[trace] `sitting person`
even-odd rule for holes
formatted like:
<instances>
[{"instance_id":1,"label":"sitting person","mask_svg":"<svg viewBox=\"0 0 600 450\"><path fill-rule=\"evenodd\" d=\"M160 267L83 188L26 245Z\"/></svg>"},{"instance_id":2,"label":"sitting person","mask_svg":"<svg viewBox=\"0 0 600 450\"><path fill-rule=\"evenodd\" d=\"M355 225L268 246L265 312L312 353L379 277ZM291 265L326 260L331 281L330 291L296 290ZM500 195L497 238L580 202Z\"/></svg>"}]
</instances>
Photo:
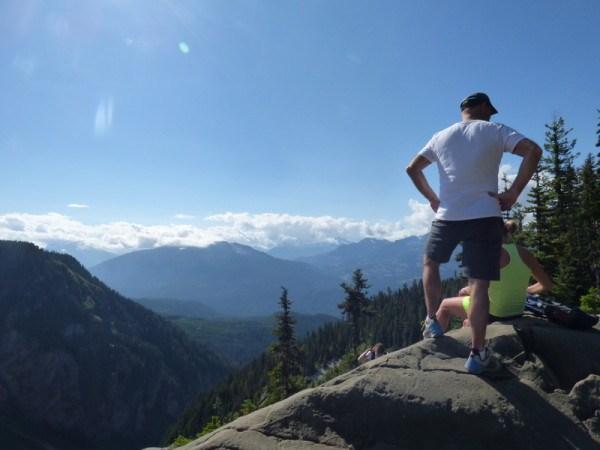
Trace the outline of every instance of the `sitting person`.
<instances>
[{"instance_id":1,"label":"sitting person","mask_svg":"<svg viewBox=\"0 0 600 450\"><path fill-rule=\"evenodd\" d=\"M490 306L489 311L489 322L521 316L523 313L527 294L537 294L552 290L554 284L537 259L526 248L512 243L512 234L517 230L517 224L513 221L504 221L503 246L500 259L501 272L499 281L491 281L489 289ZM463 325L468 327L467 315L470 305L470 290L468 286L460 290L457 297L447 298L443 300L436 315L437 321L446 332L452 317L458 317L464 319ZM530 276L534 277L537 282L529 286Z\"/></svg>"},{"instance_id":2,"label":"sitting person","mask_svg":"<svg viewBox=\"0 0 600 450\"><path fill-rule=\"evenodd\" d=\"M363 352L357 359L359 364L363 364L371 360L373 360L383 355L384 353L384 347L382 343L377 343L372 347Z\"/></svg>"}]
</instances>

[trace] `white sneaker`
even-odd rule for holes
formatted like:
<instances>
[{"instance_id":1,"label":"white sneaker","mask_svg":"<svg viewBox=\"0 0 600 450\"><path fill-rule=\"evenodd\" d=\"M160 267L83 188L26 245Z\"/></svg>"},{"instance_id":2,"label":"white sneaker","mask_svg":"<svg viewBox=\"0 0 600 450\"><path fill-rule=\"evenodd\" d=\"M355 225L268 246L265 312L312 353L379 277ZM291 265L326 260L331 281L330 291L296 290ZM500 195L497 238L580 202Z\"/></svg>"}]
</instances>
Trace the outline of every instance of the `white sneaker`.
<instances>
[{"instance_id":1,"label":"white sneaker","mask_svg":"<svg viewBox=\"0 0 600 450\"><path fill-rule=\"evenodd\" d=\"M468 358L465 364L465 368L467 369L469 373L475 374L479 374L485 371L489 365L492 358L491 352L490 352L487 347L479 351L476 349L472 349Z\"/></svg>"},{"instance_id":2,"label":"white sneaker","mask_svg":"<svg viewBox=\"0 0 600 450\"><path fill-rule=\"evenodd\" d=\"M437 338L443 336L444 332L441 326L434 317L433 319L426 317L424 324L424 328L423 335L424 339L428 339Z\"/></svg>"}]
</instances>

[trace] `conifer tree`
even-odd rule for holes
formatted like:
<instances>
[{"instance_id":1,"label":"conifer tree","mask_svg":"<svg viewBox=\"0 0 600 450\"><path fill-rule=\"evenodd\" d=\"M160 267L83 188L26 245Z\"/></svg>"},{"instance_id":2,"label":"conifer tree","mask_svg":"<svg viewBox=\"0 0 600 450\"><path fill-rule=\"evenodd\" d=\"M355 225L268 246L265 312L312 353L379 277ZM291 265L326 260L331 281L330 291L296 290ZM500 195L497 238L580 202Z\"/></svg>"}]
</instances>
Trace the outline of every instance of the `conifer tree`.
<instances>
[{"instance_id":1,"label":"conifer tree","mask_svg":"<svg viewBox=\"0 0 600 450\"><path fill-rule=\"evenodd\" d=\"M553 120L550 124L546 124L546 140L544 147L548 154L544 159L550 178L552 206L553 211L552 218L553 226L555 233L562 234L567 229L569 218L569 214L572 210L573 202L572 189L574 181L573 176L573 164L574 160L578 155L574 150L576 140L568 137L572 129L566 129L564 119L560 117Z\"/></svg>"},{"instance_id":2,"label":"conifer tree","mask_svg":"<svg viewBox=\"0 0 600 450\"><path fill-rule=\"evenodd\" d=\"M597 171L598 164L594 159L593 155L590 153L586 158L580 171L580 184L579 191L580 205L576 228L580 236L580 259L583 263L580 269L584 289L594 286L600 290L600 175Z\"/></svg>"},{"instance_id":3,"label":"conifer tree","mask_svg":"<svg viewBox=\"0 0 600 450\"><path fill-rule=\"evenodd\" d=\"M345 298L343 302L338 305L342 312L346 321L350 324L352 331L352 345L354 349L361 343L361 329L362 319L372 313L366 291L370 287L367 283L367 279L365 279L360 269L356 269L353 273L352 278L352 286L342 282L341 286L345 292Z\"/></svg>"},{"instance_id":4,"label":"conifer tree","mask_svg":"<svg viewBox=\"0 0 600 450\"><path fill-rule=\"evenodd\" d=\"M551 213L548 217L548 236L540 236L550 244L547 250L546 268L552 273L556 273L558 278L563 278L562 283L559 279L557 289L567 295L573 287L570 272L570 261L574 256L575 247L571 240L573 236L568 232L577 205L574 186L576 181L573 163L575 158L578 154L574 151L576 140L569 137L572 129L566 129L564 118L560 117L546 125L546 140L544 145L547 155L544 159L548 176L549 189L547 190L549 207Z\"/></svg>"},{"instance_id":5,"label":"conifer tree","mask_svg":"<svg viewBox=\"0 0 600 450\"><path fill-rule=\"evenodd\" d=\"M528 206L524 208L525 213L531 214L532 218L531 222L525 227L523 234L525 244L533 249L537 257L547 270L552 271L549 263L552 257L551 252L551 242L550 219L551 212L550 205L550 187L546 170L546 166L542 160L536 168L532 178L534 184L528 195Z\"/></svg>"},{"instance_id":6,"label":"conifer tree","mask_svg":"<svg viewBox=\"0 0 600 450\"><path fill-rule=\"evenodd\" d=\"M554 278L556 286L554 291L563 301L573 304L578 303L578 299L587 291L586 285L589 285L589 270L587 258L582 257L585 251L583 237L583 231L580 225L584 215L580 207L580 195L581 188L579 178L574 167L570 165L565 168L564 186L564 200L566 204L564 211L566 215L564 230L555 225L556 234L553 240L555 244L557 268Z\"/></svg>"},{"instance_id":7,"label":"conifer tree","mask_svg":"<svg viewBox=\"0 0 600 450\"><path fill-rule=\"evenodd\" d=\"M600 190L600 150L597 155L595 175L593 184L595 188L595 200L592 213L596 220L595 224L596 242L595 250L598 258L594 261L598 264L594 267L594 275L597 292L600 292L600 267L597 266L600 265ZM600 109L597 111L599 115L596 134L597 134L597 141L595 145L596 147L600 148Z\"/></svg>"},{"instance_id":8,"label":"conifer tree","mask_svg":"<svg viewBox=\"0 0 600 450\"><path fill-rule=\"evenodd\" d=\"M291 311L291 300L288 296L288 292L286 288L282 287L282 292L279 302L281 310L277 317L277 321L273 334L277 337L277 341L272 347L271 351L275 359L275 365L269 374L270 382L269 394L270 402L279 400L287 397L293 393L300 387L298 377L301 371L300 351L296 341L294 330L295 320L292 316Z\"/></svg>"},{"instance_id":9,"label":"conifer tree","mask_svg":"<svg viewBox=\"0 0 600 450\"><path fill-rule=\"evenodd\" d=\"M597 111L599 116L598 120L596 133L597 137L597 141L595 145L596 147L600 147L600 109L598 110ZM600 152L596 155L600 158Z\"/></svg>"}]
</instances>

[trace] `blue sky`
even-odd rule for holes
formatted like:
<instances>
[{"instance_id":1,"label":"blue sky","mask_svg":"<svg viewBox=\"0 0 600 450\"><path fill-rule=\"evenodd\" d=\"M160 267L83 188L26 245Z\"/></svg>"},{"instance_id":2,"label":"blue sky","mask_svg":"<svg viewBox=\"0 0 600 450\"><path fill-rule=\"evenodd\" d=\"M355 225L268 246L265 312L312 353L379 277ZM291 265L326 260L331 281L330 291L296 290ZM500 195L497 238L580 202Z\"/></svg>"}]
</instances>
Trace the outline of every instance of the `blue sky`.
<instances>
[{"instance_id":1,"label":"blue sky","mask_svg":"<svg viewBox=\"0 0 600 450\"><path fill-rule=\"evenodd\" d=\"M41 229L32 239L44 241L44 227L62 230L61 240L81 228L103 237L86 244L108 248L115 222L131 230L134 224L146 230L188 229L200 243L219 238L245 241L235 233L261 231L270 235L268 246L306 232L303 223L311 229L309 241L324 238L397 237L420 232L431 216L416 202L423 202L403 172L407 163L435 131L459 120L458 102L472 91L487 91L501 114L495 117L542 144L545 124L558 114L564 116L583 154L593 150L600 103L600 3L596 1L400 1L148 1L144 0L78 1L4 0L0 5L0 83L4 87L0 109L0 238L27 236L27 230ZM519 160L506 158L505 163L515 167ZM171 242L157 237L150 245ZM427 173L435 181L434 169Z\"/></svg>"}]
</instances>

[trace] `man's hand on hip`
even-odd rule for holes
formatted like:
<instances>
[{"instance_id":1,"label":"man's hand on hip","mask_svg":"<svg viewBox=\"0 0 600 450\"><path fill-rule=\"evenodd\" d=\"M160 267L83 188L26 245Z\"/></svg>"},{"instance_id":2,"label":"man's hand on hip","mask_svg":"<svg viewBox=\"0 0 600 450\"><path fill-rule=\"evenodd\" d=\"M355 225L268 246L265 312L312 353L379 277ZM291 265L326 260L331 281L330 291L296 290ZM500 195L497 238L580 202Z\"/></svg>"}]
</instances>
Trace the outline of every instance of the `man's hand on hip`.
<instances>
[{"instance_id":1,"label":"man's hand on hip","mask_svg":"<svg viewBox=\"0 0 600 450\"><path fill-rule=\"evenodd\" d=\"M495 198L499 201L500 206L502 211L509 210L516 203L519 194L513 190L509 189L509 190L503 192L499 194L492 192L488 192L489 195Z\"/></svg>"}]
</instances>

